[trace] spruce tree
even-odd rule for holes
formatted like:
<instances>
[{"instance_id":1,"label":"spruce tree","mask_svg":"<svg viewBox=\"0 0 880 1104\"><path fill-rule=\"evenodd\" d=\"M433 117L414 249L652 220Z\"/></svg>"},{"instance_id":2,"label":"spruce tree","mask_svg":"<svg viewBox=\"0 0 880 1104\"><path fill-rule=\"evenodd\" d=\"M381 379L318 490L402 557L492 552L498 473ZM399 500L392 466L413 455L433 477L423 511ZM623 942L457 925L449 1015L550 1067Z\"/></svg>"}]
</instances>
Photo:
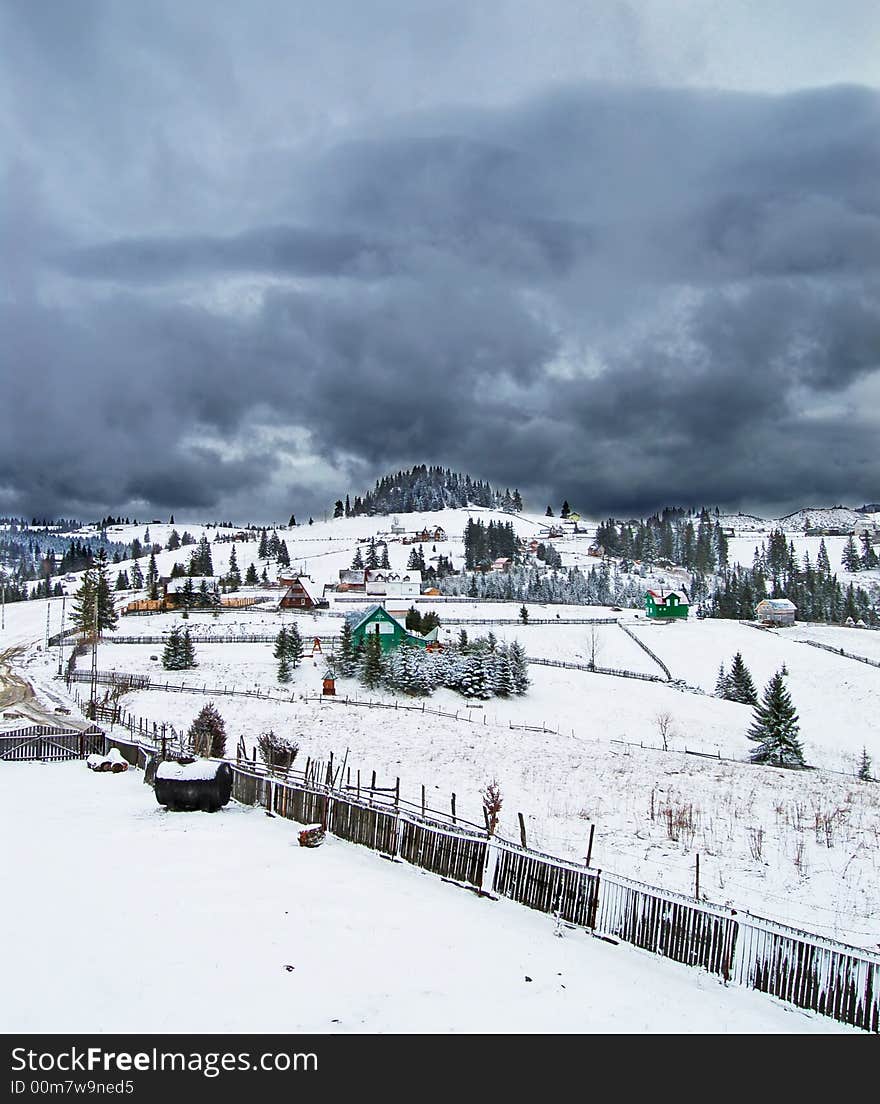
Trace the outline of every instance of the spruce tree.
<instances>
[{"instance_id":1,"label":"spruce tree","mask_svg":"<svg viewBox=\"0 0 880 1104\"><path fill-rule=\"evenodd\" d=\"M95 578L93 569L90 565L85 571L80 584L73 598L71 618L73 624L79 633L84 637L93 636L95 628Z\"/></svg>"},{"instance_id":2,"label":"spruce tree","mask_svg":"<svg viewBox=\"0 0 880 1104\"><path fill-rule=\"evenodd\" d=\"M351 624L348 620L344 620L340 635L338 655L336 659L336 666L341 676L349 676L353 674L356 664Z\"/></svg>"},{"instance_id":3,"label":"spruce tree","mask_svg":"<svg viewBox=\"0 0 880 1104\"><path fill-rule=\"evenodd\" d=\"M230 553L229 568L226 578L226 582L227 588L231 591L236 591L240 588L242 581L240 572L237 562L236 548L233 543Z\"/></svg>"},{"instance_id":4,"label":"spruce tree","mask_svg":"<svg viewBox=\"0 0 880 1104\"><path fill-rule=\"evenodd\" d=\"M190 746L197 755L204 757L224 758L226 750L226 732L225 723L213 703L209 702L201 710L192 723L188 732L188 739Z\"/></svg>"},{"instance_id":5,"label":"spruce tree","mask_svg":"<svg viewBox=\"0 0 880 1104\"><path fill-rule=\"evenodd\" d=\"M182 643L181 632L179 626L174 625L171 630L163 651L162 660L163 667L168 670L178 670L182 668Z\"/></svg>"},{"instance_id":6,"label":"spruce tree","mask_svg":"<svg viewBox=\"0 0 880 1104\"><path fill-rule=\"evenodd\" d=\"M519 612L520 621L524 624L528 623L529 618L529 614L528 609L524 603Z\"/></svg>"},{"instance_id":7,"label":"spruce tree","mask_svg":"<svg viewBox=\"0 0 880 1104\"><path fill-rule=\"evenodd\" d=\"M871 773L871 769L872 763L867 751L866 747L863 747L862 753L860 758L857 776L860 781L874 781L873 777Z\"/></svg>"},{"instance_id":8,"label":"spruce tree","mask_svg":"<svg viewBox=\"0 0 880 1104\"><path fill-rule=\"evenodd\" d=\"M385 665L379 635L375 633L368 633L362 661L361 672L362 680L368 688L373 689L381 683L383 677Z\"/></svg>"},{"instance_id":9,"label":"spruce tree","mask_svg":"<svg viewBox=\"0 0 880 1104\"><path fill-rule=\"evenodd\" d=\"M279 662L278 671L278 681L284 684L289 683L292 676L292 672L290 660L286 654L282 654Z\"/></svg>"},{"instance_id":10,"label":"spruce tree","mask_svg":"<svg viewBox=\"0 0 880 1104\"><path fill-rule=\"evenodd\" d=\"M358 546L350 568L356 570L360 570L364 569L364 562L360 547Z\"/></svg>"},{"instance_id":11,"label":"spruce tree","mask_svg":"<svg viewBox=\"0 0 880 1104\"><path fill-rule=\"evenodd\" d=\"M726 692L723 696L728 700L753 706L758 704L757 693L751 676L742 658L741 652L737 652L733 658L726 682Z\"/></svg>"},{"instance_id":12,"label":"spruce tree","mask_svg":"<svg viewBox=\"0 0 880 1104\"><path fill-rule=\"evenodd\" d=\"M187 626L184 631L181 644L181 658L182 660L181 669L191 669L197 666L195 656L195 652L191 636L189 626Z\"/></svg>"},{"instance_id":13,"label":"spruce tree","mask_svg":"<svg viewBox=\"0 0 880 1104\"><path fill-rule=\"evenodd\" d=\"M285 652L285 656L292 664L294 669L305 652L301 636L297 627L294 623L288 630Z\"/></svg>"},{"instance_id":14,"label":"spruce tree","mask_svg":"<svg viewBox=\"0 0 880 1104\"><path fill-rule=\"evenodd\" d=\"M761 702L755 706L753 723L747 737L758 745L750 754L750 762L792 769L805 767L802 748L797 736L799 730L798 717L781 672L777 672L768 683Z\"/></svg>"},{"instance_id":15,"label":"spruce tree","mask_svg":"<svg viewBox=\"0 0 880 1104\"><path fill-rule=\"evenodd\" d=\"M722 663L719 669L719 673L716 680L715 689L716 696L727 699L728 677L725 672L724 664Z\"/></svg>"},{"instance_id":16,"label":"spruce tree","mask_svg":"<svg viewBox=\"0 0 880 1104\"><path fill-rule=\"evenodd\" d=\"M283 625L276 636L273 654L276 659L280 661L287 653L287 628Z\"/></svg>"},{"instance_id":17,"label":"spruce tree","mask_svg":"<svg viewBox=\"0 0 880 1104\"><path fill-rule=\"evenodd\" d=\"M844 547L842 558L842 565L845 571L849 573L855 573L859 571L861 566L859 557L853 537L850 534Z\"/></svg>"}]
</instances>

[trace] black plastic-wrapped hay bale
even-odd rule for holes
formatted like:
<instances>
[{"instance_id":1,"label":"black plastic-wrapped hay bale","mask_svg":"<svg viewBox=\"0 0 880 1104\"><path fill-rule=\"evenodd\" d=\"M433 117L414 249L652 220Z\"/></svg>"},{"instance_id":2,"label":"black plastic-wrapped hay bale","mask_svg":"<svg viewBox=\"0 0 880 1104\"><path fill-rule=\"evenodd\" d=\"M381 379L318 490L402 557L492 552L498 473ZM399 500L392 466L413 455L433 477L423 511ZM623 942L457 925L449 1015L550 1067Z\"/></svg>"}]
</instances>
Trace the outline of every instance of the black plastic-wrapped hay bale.
<instances>
[{"instance_id":1,"label":"black plastic-wrapped hay bale","mask_svg":"<svg viewBox=\"0 0 880 1104\"><path fill-rule=\"evenodd\" d=\"M232 771L228 763L202 759L190 764L163 762L158 765L155 774L155 795L158 803L173 811L197 811L216 812L230 801L233 779Z\"/></svg>"}]
</instances>

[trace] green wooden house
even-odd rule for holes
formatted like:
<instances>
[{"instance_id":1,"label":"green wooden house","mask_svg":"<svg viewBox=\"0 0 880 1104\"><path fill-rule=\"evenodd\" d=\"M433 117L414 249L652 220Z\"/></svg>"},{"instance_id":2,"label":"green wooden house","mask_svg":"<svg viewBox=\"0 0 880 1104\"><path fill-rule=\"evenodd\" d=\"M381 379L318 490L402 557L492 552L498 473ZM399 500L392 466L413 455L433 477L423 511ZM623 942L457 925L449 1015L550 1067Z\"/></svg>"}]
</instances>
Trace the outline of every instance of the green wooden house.
<instances>
[{"instance_id":1,"label":"green wooden house","mask_svg":"<svg viewBox=\"0 0 880 1104\"><path fill-rule=\"evenodd\" d=\"M366 643L367 635L378 635L382 652L389 653L405 642L426 648L436 637L436 630L426 637L411 632L381 606L377 605L365 611L357 621L352 624L352 641L354 648Z\"/></svg>"},{"instance_id":2,"label":"green wooden house","mask_svg":"<svg viewBox=\"0 0 880 1104\"><path fill-rule=\"evenodd\" d=\"M684 592L674 590L665 592L661 589L660 591L648 590L645 597L645 607L648 618L652 618L660 620L683 619L688 618L689 600Z\"/></svg>"}]
</instances>

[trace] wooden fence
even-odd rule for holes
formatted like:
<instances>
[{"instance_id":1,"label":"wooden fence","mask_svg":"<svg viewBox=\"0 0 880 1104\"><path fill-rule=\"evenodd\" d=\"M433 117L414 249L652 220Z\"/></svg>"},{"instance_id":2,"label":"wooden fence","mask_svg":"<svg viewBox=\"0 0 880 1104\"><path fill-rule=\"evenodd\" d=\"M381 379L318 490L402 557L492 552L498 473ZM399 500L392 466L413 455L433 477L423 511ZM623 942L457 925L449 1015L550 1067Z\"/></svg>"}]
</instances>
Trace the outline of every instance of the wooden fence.
<instances>
[{"instance_id":1,"label":"wooden fence","mask_svg":"<svg viewBox=\"0 0 880 1104\"><path fill-rule=\"evenodd\" d=\"M827 651L833 654L876 667L880 667L880 662L864 656L848 652L841 648L811 640L800 639L795 642L804 644Z\"/></svg>"},{"instance_id":2,"label":"wooden fence","mask_svg":"<svg viewBox=\"0 0 880 1104\"><path fill-rule=\"evenodd\" d=\"M726 981L774 995L793 1004L875 1033L880 1032L880 956L755 916L704 902L536 851L490 835L475 827L442 821L443 814L423 815L400 806L399 788L352 792L352 787L336 787L337 772L328 764L325 785L314 781L321 773L311 768L278 778L255 764L233 763L233 797L244 804L257 805L302 824L322 823L338 837L437 874L460 885L514 900L573 926L582 927L610 941L621 940L667 958L702 969ZM32 749L49 740L42 758L79 758L93 750L107 752L114 746L132 766L143 767L160 748L155 725L146 738L106 735L94 728L83 733L30 731L52 726L36 726L0 737L7 742L22 736Z\"/></svg>"},{"instance_id":3,"label":"wooden fence","mask_svg":"<svg viewBox=\"0 0 880 1104\"><path fill-rule=\"evenodd\" d=\"M774 995L793 1004L875 1033L880 1032L880 956L790 927L557 858L457 824L443 824L392 804L387 790L383 800L291 779L277 780L240 763L233 766L233 796L244 803L259 804L301 824L322 823L336 836L437 874L462 885L510 899L606 938L626 942L678 962L702 969L726 981Z\"/></svg>"},{"instance_id":4,"label":"wooden fence","mask_svg":"<svg viewBox=\"0 0 880 1104\"><path fill-rule=\"evenodd\" d=\"M618 627L640 647L663 671L666 677L667 681L672 681L672 676L670 670L660 657L643 641L629 628L621 622L617 621Z\"/></svg>"},{"instance_id":5,"label":"wooden fence","mask_svg":"<svg viewBox=\"0 0 880 1104\"><path fill-rule=\"evenodd\" d=\"M594 673L661 683L665 681L661 676L646 673L636 672L630 670L604 667L597 664L581 664L563 661L539 658L530 656L526 658L529 664L587 671Z\"/></svg>"},{"instance_id":6,"label":"wooden fence","mask_svg":"<svg viewBox=\"0 0 880 1104\"><path fill-rule=\"evenodd\" d=\"M83 758L94 753L103 751L105 733L93 726L84 730L57 728L50 725L33 725L0 734L0 761L57 761Z\"/></svg>"}]
</instances>

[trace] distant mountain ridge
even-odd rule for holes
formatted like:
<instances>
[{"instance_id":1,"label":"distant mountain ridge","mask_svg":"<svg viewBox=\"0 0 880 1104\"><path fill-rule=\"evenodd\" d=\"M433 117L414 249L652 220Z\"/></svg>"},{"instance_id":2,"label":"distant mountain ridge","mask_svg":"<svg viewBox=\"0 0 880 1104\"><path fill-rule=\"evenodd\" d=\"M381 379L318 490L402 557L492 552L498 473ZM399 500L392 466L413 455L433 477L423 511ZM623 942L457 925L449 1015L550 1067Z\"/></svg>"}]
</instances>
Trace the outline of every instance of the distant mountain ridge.
<instances>
[{"instance_id":1,"label":"distant mountain ridge","mask_svg":"<svg viewBox=\"0 0 880 1104\"><path fill-rule=\"evenodd\" d=\"M483 480L439 466L416 465L411 469L378 479L373 490L351 500L347 495L343 510L346 516L353 516L434 511L451 508L461 508L473 505L518 512L522 511L523 505L518 490L499 491Z\"/></svg>"}]
</instances>

